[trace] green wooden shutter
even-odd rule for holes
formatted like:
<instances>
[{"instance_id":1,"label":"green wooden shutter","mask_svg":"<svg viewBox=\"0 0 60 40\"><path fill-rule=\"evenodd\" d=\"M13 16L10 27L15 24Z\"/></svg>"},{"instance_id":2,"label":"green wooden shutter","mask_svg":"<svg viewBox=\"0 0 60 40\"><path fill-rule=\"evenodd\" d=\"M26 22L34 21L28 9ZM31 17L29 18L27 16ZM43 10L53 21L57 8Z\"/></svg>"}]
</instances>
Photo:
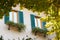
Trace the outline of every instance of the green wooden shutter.
<instances>
[{"instance_id":1,"label":"green wooden shutter","mask_svg":"<svg viewBox=\"0 0 60 40\"><path fill-rule=\"evenodd\" d=\"M42 27L44 27L46 23L47 22L42 22Z\"/></svg>"},{"instance_id":2,"label":"green wooden shutter","mask_svg":"<svg viewBox=\"0 0 60 40\"><path fill-rule=\"evenodd\" d=\"M32 29L35 28L35 18L34 20L35 16L31 14L30 16L31 18L31 25Z\"/></svg>"},{"instance_id":3,"label":"green wooden shutter","mask_svg":"<svg viewBox=\"0 0 60 40\"><path fill-rule=\"evenodd\" d=\"M45 25L46 23L46 22L42 22L42 27L45 31L46 29Z\"/></svg>"},{"instance_id":4,"label":"green wooden shutter","mask_svg":"<svg viewBox=\"0 0 60 40\"><path fill-rule=\"evenodd\" d=\"M9 20L9 16L4 15L4 23L7 23Z\"/></svg>"},{"instance_id":5,"label":"green wooden shutter","mask_svg":"<svg viewBox=\"0 0 60 40\"><path fill-rule=\"evenodd\" d=\"M24 23L23 12L19 11L18 13L18 17L19 23Z\"/></svg>"}]
</instances>

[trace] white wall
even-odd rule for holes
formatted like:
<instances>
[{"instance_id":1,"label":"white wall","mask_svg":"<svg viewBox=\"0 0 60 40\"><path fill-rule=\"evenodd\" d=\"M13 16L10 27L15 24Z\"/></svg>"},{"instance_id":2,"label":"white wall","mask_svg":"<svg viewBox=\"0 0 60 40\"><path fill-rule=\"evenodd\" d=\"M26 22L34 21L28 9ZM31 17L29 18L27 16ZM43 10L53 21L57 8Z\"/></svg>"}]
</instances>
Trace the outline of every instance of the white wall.
<instances>
[{"instance_id":1,"label":"white wall","mask_svg":"<svg viewBox=\"0 0 60 40\"><path fill-rule=\"evenodd\" d=\"M25 10L24 8L23 12L24 16L23 14L24 18L24 23L26 26L26 32L29 34L31 31L31 23L29 11L27 9Z\"/></svg>"}]
</instances>

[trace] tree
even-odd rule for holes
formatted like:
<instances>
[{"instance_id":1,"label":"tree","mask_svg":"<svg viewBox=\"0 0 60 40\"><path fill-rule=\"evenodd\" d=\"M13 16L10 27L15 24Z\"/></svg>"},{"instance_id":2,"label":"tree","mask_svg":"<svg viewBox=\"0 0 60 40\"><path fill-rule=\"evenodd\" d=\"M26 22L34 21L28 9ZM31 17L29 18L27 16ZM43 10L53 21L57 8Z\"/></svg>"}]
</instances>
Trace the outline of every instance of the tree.
<instances>
[{"instance_id":1,"label":"tree","mask_svg":"<svg viewBox=\"0 0 60 40\"><path fill-rule=\"evenodd\" d=\"M0 17L2 17L4 14L8 14L9 11L11 11L11 7L14 6L19 3L21 4L21 8L22 6L28 9L31 9L33 11L41 12L41 11L47 11L51 4L54 3L54 5L56 5L56 6L60 6L59 4L59 0L58 0L58 3L56 2L56 0L52 0L52 1L49 0L13 0L13 1L12 0L2 0L0 1L0 14L1 14ZM54 1L53 3L52 1ZM57 5L58 4L58 5Z\"/></svg>"},{"instance_id":2,"label":"tree","mask_svg":"<svg viewBox=\"0 0 60 40\"><path fill-rule=\"evenodd\" d=\"M22 6L28 9L32 9L30 10L35 11L41 12L39 11L47 10L47 9L49 6L48 2L46 1L48 0L12 0L14 1L10 0L1 0L0 3L0 14L1 14L0 16L1 18L4 14L8 14L9 11L11 11L11 7L14 6L19 3L20 3L22 8ZM45 4L42 4L43 3ZM45 7L44 8L44 6L45 6Z\"/></svg>"},{"instance_id":3,"label":"tree","mask_svg":"<svg viewBox=\"0 0 60 40\"><path fill-rule=\"evenodd\" d=\"M12 8L12 6L14 6L19 3L19 0L0 0L0 18L2 18L4 14L8 15L8 12L10 12Z\"/></svg>"},{"instance_id":4,"label":"tree","mask_svg":"<svg viewBox=\"0 0 60 40\"><path fill-rule=\"evenodd\" d=\"M48 34L51 33L55 33L56 35L55 39L53 40L60 40L60 3L59 2L60 0L54 0L51 2L50 9L49 7L47 14L48 12L46 19L45 19L48 23L47 22L46 27L52 27L52 28L48 33Z\"/></svg>"}]
</instances>

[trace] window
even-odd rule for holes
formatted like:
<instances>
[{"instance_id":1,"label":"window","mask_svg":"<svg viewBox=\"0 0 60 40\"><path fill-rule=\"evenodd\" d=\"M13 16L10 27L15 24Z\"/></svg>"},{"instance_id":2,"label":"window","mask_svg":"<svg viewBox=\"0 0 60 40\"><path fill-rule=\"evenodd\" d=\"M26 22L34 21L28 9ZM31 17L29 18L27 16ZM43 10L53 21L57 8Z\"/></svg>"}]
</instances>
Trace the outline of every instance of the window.
<instances>
[{"instance_id":1,"label":"window","mask_svg":"<svg viewBox=\"0 0 60 40\"><path fill-rule=\"evenodd\" d=\"M41 28L41 22L40 17L35 16L35 26Z\"/></svg>"},{"instance_id":2,"label":"window","mask_svg":"<svg viewBox=\"0 0 60 40\"><path fill-rule=\"evenodd\" d=\"M13 11L14 12L10 12L9 15L9 20L14 22L17 23L18 21L18 13Z\"/></svg>"}]
</instances>

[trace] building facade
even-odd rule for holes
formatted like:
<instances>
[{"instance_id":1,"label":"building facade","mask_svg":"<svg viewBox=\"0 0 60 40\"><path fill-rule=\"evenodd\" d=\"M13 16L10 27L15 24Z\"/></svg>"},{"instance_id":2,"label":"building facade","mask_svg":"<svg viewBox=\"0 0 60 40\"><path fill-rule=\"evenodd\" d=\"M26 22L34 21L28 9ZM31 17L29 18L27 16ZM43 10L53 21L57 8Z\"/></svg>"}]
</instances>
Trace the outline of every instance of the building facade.
<instances>
[{"instance_id":1,"label":"building facade","mask_svg":"<svg viewBox=\"0 0 60 40\"><path fill-rule=\"evenodd\" d=\"M13 9L10 13L9 11L9 16L4 15L3 19L1 20L0 21L0 36L2 36L2 39L7 40L23 40L24 39L25 40L27 38L32 38L34 40L46 40L48 39L41 36L40 37L36 36L31 33L32 29L32 28L37 27L41 28L42 29L45 27L43 26L47 23L41 21L40 18L40 16L31 11L27 10L29 9L24 8L23 11L20 10L17 4L17 7L13 8ZM6 22L9 22L7 21L11 21L15 23L23 23L26 27L25 31L21 32L14 31L12 30L8 30L8 25L7 27Z\"/></svg>"}]
</instances>

